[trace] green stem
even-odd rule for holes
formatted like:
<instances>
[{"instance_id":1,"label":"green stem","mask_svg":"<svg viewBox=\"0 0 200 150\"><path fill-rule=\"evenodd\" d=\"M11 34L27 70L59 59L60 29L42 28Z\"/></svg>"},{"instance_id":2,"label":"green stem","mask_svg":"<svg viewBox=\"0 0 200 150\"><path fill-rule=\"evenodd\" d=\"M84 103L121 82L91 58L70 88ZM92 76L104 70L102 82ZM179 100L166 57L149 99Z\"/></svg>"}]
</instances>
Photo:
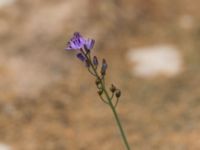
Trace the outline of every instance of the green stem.
<instances>
[{"instance_id":1,"label":"green stem","mask_svg":"<svg viewBox=\"0 0 200 150\"><path fill-rule=\"evenodd\" d=\"M130 147L126 137L125 132L124 132L120 121L117 113L115 109L115 106L114 108L112 104L111 108L113 112L116 122L121 134L123 140L126 148L128 150L130 150Z\"/></svg>"},{"instance_id":2,"label":"green stem","mask_svg":"<svg viewBox=\"0 0 200 150\"><path fill-rule=\"evenodd\" d=\"M107 101L114 115L115 120L120 132L121 136L122 139L127 150L131 150L127 139L124 131L119 118L116 110L115 107L112 102L112 97L110 97L105 87L105 83L102 78L101 79L97 71L97 69L93 64L91 60L90 53L89 56L85 55L87 59L88 59L93 71L94 71L94 73L96 76L100 81L101 86L104 93L108 101ZM84 52L83 53L84 55Z\"/></svg>"},{"instance_id":3,"label":"green stem","mask_svg":"<svg viewBox=\"0 0 200 150\"><path fill-rule=\"evenodd\" d=\"M115 108L109 96L107 91L106 90L104 85L103 88L103 89L106 96L108 100L109 104L109 105L111 108L114 115L115 120L120 132L122 139L127 150L130 150L130 147L124 131L119 118Z\"/></svg>"}]
</instances>

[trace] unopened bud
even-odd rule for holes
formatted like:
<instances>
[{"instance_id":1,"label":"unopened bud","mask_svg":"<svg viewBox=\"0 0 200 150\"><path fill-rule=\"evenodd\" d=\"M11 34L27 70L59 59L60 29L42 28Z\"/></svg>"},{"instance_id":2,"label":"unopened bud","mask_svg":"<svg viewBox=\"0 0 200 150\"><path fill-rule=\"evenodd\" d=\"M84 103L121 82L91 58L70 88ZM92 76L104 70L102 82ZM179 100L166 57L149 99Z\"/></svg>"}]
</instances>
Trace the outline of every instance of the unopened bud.
<instances>
[{"instance_id":1,"label":"unopened bud","mask_svg":"<svg viewBox=\"0 0 200 150\"><path fill-rule=\"evenodd\" d=\"M101 75L104 76L105 76L107 68L107 64L105 59L103 59L102 64L101 71Z\"/></svg>"},{"instance_id":2,"label":"unopened bud","mask_svg":"<svg viewBox=\"0 0 200 150\"><path fill-rule=\"evenodd\" d=\"M98 93L101 97L101 94L102 96L103 90L99 90Z\"/></svg>"},{"instance_id":3,"label":"unopened bud","mask_svg":"<svg viewBox=\"0 0 200 150\"><path fill-rule=\"evenodd\" d=\"M90 63L88 59L85 60L86 66L86 67L90 67Z\"/></svg>"},{"instance_id":4,"label":"unopened bud","mask_svg":"<svg viewBox=\"0 0 200 150\"><path fill-rule=\"evenodd\" d=\"M116 90L116 87L112 84L110 88L110 90L113 94Z\"/></svg>"},{"instance_id":5,"label":"unopened bud","mask_svg":"<svg viewBox=\"0 0 200 150\"><path fill-rule=\"evenodd\" d=\"M77 58L83 62L86 60L85 56L81 53L79 53L75 56L77 56Z\"/></svg>"},{"instance_id":6,"label":"unopened bud","mask_svg":"<svg viewBox=\"0 0 200 150\"><path fill-rule=\"evenodd\" d=\"M96 56L94 56L93 59L93 64L96 66L98 66L98 60Z\"/></svg>"},{"instance_id":7,"label":"unopened bud","mask_svg":"<svg viewBox=\"0 0 200 150\"><path fill-rule=\"evenodd\" d=\"M117 93L115 94L118 99L121 95L121 91L119 89L115 92Z\"/></svg>"}]
</instances>

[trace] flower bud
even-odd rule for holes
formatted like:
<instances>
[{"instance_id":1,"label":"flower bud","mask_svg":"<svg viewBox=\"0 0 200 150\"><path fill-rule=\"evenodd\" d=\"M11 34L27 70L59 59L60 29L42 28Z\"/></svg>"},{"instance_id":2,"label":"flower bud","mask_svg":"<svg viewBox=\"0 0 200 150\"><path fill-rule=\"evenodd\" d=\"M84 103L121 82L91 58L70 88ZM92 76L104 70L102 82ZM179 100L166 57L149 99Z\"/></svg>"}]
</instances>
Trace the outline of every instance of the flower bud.
<instances>
[{"instance_id":1,"label":"flower bud","mask_svg":"<svg viewBox=\"0 0 200 150\"><path fill-rule=\"evenodd\" d=\"M121 91L119 89L115 92L117 93L115 94L118 99L121 95Z\"/></svg>"},{"instance_id":2,"label":"flower bud","mask_svg":"<svg viewBox=\"0 0 200 150\"><path fill-rule=\"evenodd\" d=\"M98 66L98 60L96 56L94 56L93 59L93 64L96 66Z\"/></svg>"},{"instance_id":3,"label":"flower bud","mask_svg":"<svg viewBox=\"0 0 200 150\"><path fill-rule=\"evenodd\" d=\"M104 76L105 76L107 68L107 64L105 59L103 59L102 64L101 71L101 75Z\"/></svg>"},{"instance_id":4,"label":"flower bud","mask_svg":"<svg viewBox=\"0 0 200 150\"><path fill-rule=\"evenodd\" d=\"M90 63L88 59L85 60L86 67L90 68L88 67L90 67Z\"/></svg>"},{"instance_id":5,"label":"flower bud","mask_svg":"<svg viewBox=\"0 0 200 150\"><path fill-rule=\"evenodd\" d=\"M103 90L98 90L98 94L101 96L103 92Z\"/></svg>"},{"instance_id":6,"label":"flower bud","mask_svg":"<svg viewBox=\"0 0 200 150\"><path fill-rule=\"evenodd\" d=\"M112 84L110 88L110 91L113 93L117 90L115 86Z\"/></svg>"},{"instance_id":7,"label":"flower bud","mask_svg":"<svg viewBox=\"0 0 200 150\"><path fill-rule=\"evenodd\" d=\"M79 53L75 56L77 56L77 58L83 62L86 60L85 56L81 53Z\"/></svg>"}]
</instances>

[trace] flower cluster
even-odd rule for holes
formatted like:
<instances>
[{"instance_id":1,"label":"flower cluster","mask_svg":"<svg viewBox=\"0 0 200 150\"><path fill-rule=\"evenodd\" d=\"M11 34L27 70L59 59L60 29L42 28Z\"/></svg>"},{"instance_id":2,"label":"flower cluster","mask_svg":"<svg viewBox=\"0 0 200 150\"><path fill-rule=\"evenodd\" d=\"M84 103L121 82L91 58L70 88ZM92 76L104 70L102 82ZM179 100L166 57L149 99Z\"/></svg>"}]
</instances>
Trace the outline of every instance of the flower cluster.
<instances>
[{"instance_id":1,"label":"flower cluster","mask_svg":"<svg viewBox=\"0 0 200 150\"><path fill-rule=\"evenodd\" d=\"M122 139L124 142L125 146L127 150L130 150L130 148L124 132L120 121L116 111L116 107L118 103L119 99L119 98L121 95L121 91L112 84L110 88L109 93L108 91L105 84L105 80L106 72L108 67L107 63L105 59L102 59L100 68L99 65L100 65L97 56L91 56L91 50L93 49L95 42L95 40L93 39L87 39L81 36L81 34L77 32L75 32L74 35L67 44L65 50L74 50L78 52L77 54L77 58L81 60L81 61L85 63L88 70L95 78L96 88L97 86L99 96L102 101L108 105L109 105L113 113L118 127L121 134ZM116 100L114 101L113 97L114 98L115 96Z\"/></svg>"},{"instance_id":2,"label":"flower cluster","mask_svg":"<svg viewBox=\"0 0 200 150\"><path fill-rule=\"evenodd\" d=\"M96 78L96 83L100 97L103 99L102 97L103 89L104 80L108 66L106 60L104 59L103 58L100 70L100 76L98 72L99 61L97 57L98 56L95 56L91 57L91 50L93 49L95 42L95 40L93 39L87 39L83 37L80 33L76 32L75 32L73 36L67 44L67 48L66 46L65 50L74 50L78 52L76 57L86 64L86 68L87 67L89 72ZM110 90L112 94L111 98L115 94L117 100L116 104L118 101L118 99L121 95L121 91L113 85L112 84ZM114 86L115 88L115 90L114 91ZM106 103L108 103L107 101ZM104 101L105 103L105 100Z\"/></svg>"},{"instance_id":3,"label":"flower cluster","mask_svg":"<svg viewBox=\"0 0 200 150\"><path fill-rule=\"evenodd\" d=\"M80 33L76 32L75 31L74 35L67 44L67 48L66 46L65 50L76 50L80 51L77 55L78 58L82 61L86 61L86 57L84 55L82 51L85 50L86 54L87 53L94 47L95 41L94 39L86 39L82 37Z\"/></svg>"}]
</instances>

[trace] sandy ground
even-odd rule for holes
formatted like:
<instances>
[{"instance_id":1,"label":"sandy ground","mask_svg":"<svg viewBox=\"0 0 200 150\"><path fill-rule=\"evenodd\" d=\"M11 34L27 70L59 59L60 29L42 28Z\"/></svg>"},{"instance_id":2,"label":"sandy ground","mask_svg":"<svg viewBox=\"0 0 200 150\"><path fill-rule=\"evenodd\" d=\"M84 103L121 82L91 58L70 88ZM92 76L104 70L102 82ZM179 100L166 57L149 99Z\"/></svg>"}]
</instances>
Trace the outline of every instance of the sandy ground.
<instances>
[{"instance_id":1,"label":"sandy ground","mask_svg":"<svg viewBox=\"0 0 200 150\"><path fill-rule=\"evenodd\" d=\"M5 4L1 3L0 12L0 143L7 145L12 150L124 150L111 112L107 106L101 102L97 95L93 79L89 74L83 64L74 57L75 53L63 51L67 41L75 31L79 31L87 37L92 37L96 39L95 49L93 53L101 58L106 58L109 66L107 81L108 85L114 83L123 90L121 99L118 107L118 111L130 143L133 149L144 150L200 150L200 78L199 73L200 57L199 52L200 46L199 42L200 38L200 2L193 0L177 0L173 1L161 0L115 0L111 1L103 0L33 0L18 0ZM126 58L130 49L137 49L141 47L149 47L163 44L176 46L181 55L183 66L182 71L171 77L159 74L149 78L134 75L131 68L135 65Z\"/></svg>"}]
</instances>

